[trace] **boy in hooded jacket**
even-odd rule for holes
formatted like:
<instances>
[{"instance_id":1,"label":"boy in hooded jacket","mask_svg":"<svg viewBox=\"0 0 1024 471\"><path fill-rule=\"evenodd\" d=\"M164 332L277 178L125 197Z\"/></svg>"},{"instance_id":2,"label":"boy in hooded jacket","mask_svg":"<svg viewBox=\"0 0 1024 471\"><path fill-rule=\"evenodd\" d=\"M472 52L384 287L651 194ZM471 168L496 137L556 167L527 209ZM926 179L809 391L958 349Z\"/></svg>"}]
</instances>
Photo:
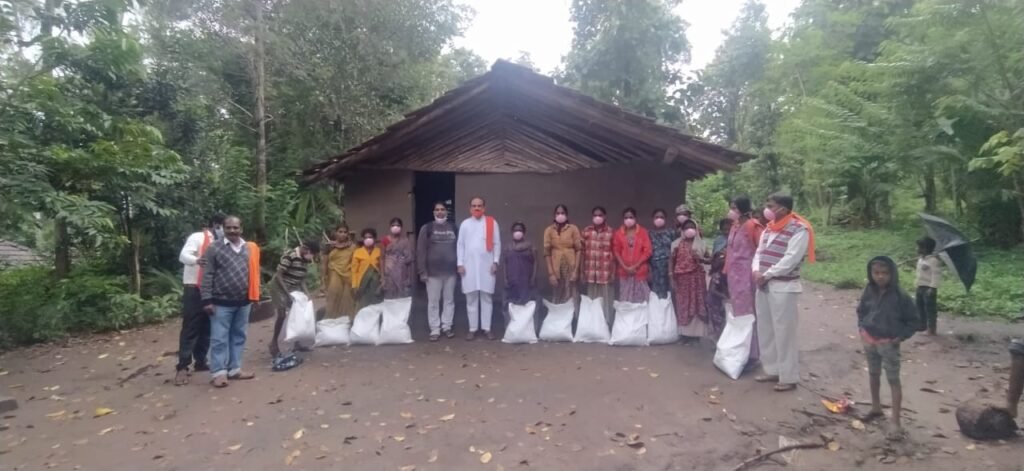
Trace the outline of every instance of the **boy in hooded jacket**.
<instances>
[{"instance_id":1,"label":"boy in hooded jacket","mask_svg":"<svg viewBox=\"0 0 1024 471\"><path fill-rule=\"evenodd\" d=\"M868 264L868 281L857 308L858 324L868 364L872 407L866 418L870 419L883 416L880 398L880 378L883 368L892 393L892 415L891 420L893 427L889 437L894 438L902 436L901 421L902 390L900 379L900 343L909 338L917 331L920 320L914 300L900 288L898 272L895 262L888 257L880 256L872 259Z\"/></svg>"}]
</instances>

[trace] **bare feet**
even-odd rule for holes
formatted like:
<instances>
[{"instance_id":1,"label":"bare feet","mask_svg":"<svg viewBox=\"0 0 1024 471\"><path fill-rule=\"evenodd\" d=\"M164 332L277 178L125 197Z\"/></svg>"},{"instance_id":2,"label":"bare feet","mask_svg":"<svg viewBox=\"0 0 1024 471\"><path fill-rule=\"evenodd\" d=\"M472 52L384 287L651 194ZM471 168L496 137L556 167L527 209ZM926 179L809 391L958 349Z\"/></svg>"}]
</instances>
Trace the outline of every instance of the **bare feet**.
<instances>
[{"instance_id":1,"label":"bare feet","mask_svg":"<svg viewBox=\"0 0 1024 471\"><path fill-rule=\"evenodd\" d=\"M869 422L879 418L884 417L883 411L880 406L879 408L873 408L863 417L862 422Z\"/></svg>"},{"instance_id":2,"label":"bare feet","mask_svg":"<svg viewBox=\"0 0 1024 471\"><path fill-rule=\"evenodd\" d=\"M216 388L222 388L227 387L229 383L228 383L226 375L220 375L215 377L211 381L211 385Z\"/></svg>"},{"instance_id":3,"label":"bare feet","mask_svg":"<svg viewBox=\"0 0 1024 471\"><path fill-rule=\"evenodd\" d=\"M902 441L906 437L906 433L898 423L893 423L891 428L886 433L886 439L889 441Z\"/></svg>"},{"instance_id":4,"label":"bare feet","mask_svg":"<svg viewBox=\"0 0 1024 471\"><path fill-rule=\"evenodd\" d=\"M471 341L475 339L476 333L471 331L472 332L467 333L466 337L465 337L467 341Z\"/></svg>"}]
</instances>

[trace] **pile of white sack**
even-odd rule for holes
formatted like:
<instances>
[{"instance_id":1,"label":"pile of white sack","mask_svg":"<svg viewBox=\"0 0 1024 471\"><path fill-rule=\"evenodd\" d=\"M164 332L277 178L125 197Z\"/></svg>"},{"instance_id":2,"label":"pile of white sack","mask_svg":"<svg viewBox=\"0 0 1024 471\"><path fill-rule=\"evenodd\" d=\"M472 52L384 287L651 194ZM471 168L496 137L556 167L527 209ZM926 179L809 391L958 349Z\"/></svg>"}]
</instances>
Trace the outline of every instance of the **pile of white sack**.
<instances>
[{"instance_id":1,"label":"pile of white sack","mask_svg":"<svg viewBox=\"0 0 1024 471\"><path fill-rule=\"evenodd\" d=\"M409 321L412 303L412 297L384 300L383 302L365 307L358 312L352 322L346 317L316 321L313 303L302 292L292 292L293 304L289 311L285 326L285 341L306 344L313 344L317 347L340 345L368 345L407 344L413 342Z\"/></svg>"},{"instance_id":2,"label":"pile of white sack","mask_svg":"<svg viewBox=\"0 0 1024 471\"><path fill-rule=\"evenodd\" d=\"M547 313L537 335L534 330L535 302L524 305L509 305L510 320L502 342L509 343L534 343L538 340L557 342L598 343L620 346L644 346L671 343L677 341L679 337L673 306L670 299L660 299L653 293L647 303L634 303L614 302L615 318L611 328L607 323L601 298L580 297L579 313L575 333L572 328L575 306L572 301L560 305L544 301Z\"/></svg>"}]
</instances>

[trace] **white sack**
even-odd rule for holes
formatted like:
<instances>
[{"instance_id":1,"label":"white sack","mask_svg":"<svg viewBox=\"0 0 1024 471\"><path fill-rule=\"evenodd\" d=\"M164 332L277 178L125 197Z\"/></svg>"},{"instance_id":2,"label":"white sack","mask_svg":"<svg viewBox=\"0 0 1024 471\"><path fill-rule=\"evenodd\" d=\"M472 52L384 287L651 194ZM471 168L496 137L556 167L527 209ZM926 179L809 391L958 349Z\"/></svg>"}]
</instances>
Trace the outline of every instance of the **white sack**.
<instances>
[{"instance_id":1,"label":"white sack","mask_svg":"<svg viewBox=\"0 0 1024 471\"><path fill-rule=\"evenodd\" d=\"M506 327L502 342L511 344L524 343L532 344L538 342L534 320L536 305L535 301L530 301L524 305L508 304L509 321Z\"/></svg>"},{"instance_id":2,"label":"white sack","mask_svg":"<svg viewBox=\"0 0 1024 471\"><path fill-rule=\"evenodd\" d=\"M334 319L324 319L316 323L316 338L315 347L321 347L337 345L348 345L350 342L350 335L351 321L347 316Z\"/></svg>"},{"instance_id":3,"label":"white sack","mask_svg":"<svg viewBox=\"0 0 1024 471\"><path fill-rule=\"evenodd\" d=\"M285 342L303 342L307 344L312 343L315 339L316 335L315 314L313 303L303 292L295 291L288 294L292 300L292 304L288 312L285 327Z\"/></svg>"},{"instance_id":4,"label":"white sack","mask_svg":"<svg viewBox=\"0 0 1024 471\"><path fill-rule=\"evenodd\" d=\"M668 344L677 342L679 338L679 331L675 312L671 296L662 299L652 292L648 302L648 341L650 345Z\"/></svg>"},{"instance_id":5,"label":"white sack","mask_svg":"<svg viewBox=\"0 0 1024 471\"><path fill-rule=\"evenodd\" d=\"M750 356L755 319L755 315L746 315L738 317L734 317L731 305L726 302L726 325L716 345L716 352L713 359L713 364L733 380L738 379L746 365Z\"/></svg>"},{"instance_id":6,"label":"white sack","mask_svg":"<svg viewBox=\"0 0 1024 471\"><path fill-rule=\"evenodd\" d=\"M381 320L383 315L383 310L380 304L374 304L363 308L358 311L354 319L350 332L350 343L353 345L377 345L379 341L380 335Z\"/></svg>"},{"instance_id":7,"label":"white sack","mask_svg":"<svg viewBox=\"0 0 1024 471\"><path fill-rule=\"evenodd\" d=\"M405 344L413 342L411 331L408 323L412 304L412 298L410 297L395 299L386 299L380 305L383 312L379 338L377 344Z\"/></svg>"},{"instance_id":8,"label":"white sack","mask_svg":"<svg viewBox=\"0 0 1024 471\"><path fill-rule=\"evenodd\" d=\"M547 308L548 312L541 326L539 337L541 340L558 342L559 341L566 341L570 342L573 340L572 329L572 322L574 314L574 303L571 301L561 304L553 304L544 299L544 304Z\"/></svg>"},{"instance_id":9,"label":"white sack","mask_svg":"<svg viewBox=\"0 0 1024 471\"><path fill-rule=\"evenodd\" d=\"M603 311L603 298L592 299L587 296L580 296L580 311L575 334L573 341L579 343L607 343L610 339L610 332L605 315Z\"/></svg>"},{"instance_id":10,"label":"white sack","mask_svg":"<svg viewBox=\"0 0 1024 471\"><path fill-rule=\"evenodd\" d=\"M644 346L648 345L647 337L648 307L646 303L632 303L615 301L614 305L615 316L609 345L622 346Z\"/></svg>"}]
</instances>

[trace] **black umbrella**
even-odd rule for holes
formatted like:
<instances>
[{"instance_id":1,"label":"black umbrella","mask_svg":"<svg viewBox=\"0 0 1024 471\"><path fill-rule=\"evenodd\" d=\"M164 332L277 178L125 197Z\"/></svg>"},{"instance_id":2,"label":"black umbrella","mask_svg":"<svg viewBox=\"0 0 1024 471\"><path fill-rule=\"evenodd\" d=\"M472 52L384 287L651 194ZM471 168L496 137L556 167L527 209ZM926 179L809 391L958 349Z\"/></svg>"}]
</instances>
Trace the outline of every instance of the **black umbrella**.
<instances>
[{"instance_id":1,"label":"black umbrella","mask_svg":"<svg viewBox=\"0 0 1024 471\"><path fill-rule=\"evenodd\" d=\"M965 287L968 292L975 281L977 272L977 259L970 246L970 241L960 230L944 219L924 213L918 213L924 223L925 229L929 236L936 241L936 253L945 252L953 269Z\"/></svg>"}]
</instances>

